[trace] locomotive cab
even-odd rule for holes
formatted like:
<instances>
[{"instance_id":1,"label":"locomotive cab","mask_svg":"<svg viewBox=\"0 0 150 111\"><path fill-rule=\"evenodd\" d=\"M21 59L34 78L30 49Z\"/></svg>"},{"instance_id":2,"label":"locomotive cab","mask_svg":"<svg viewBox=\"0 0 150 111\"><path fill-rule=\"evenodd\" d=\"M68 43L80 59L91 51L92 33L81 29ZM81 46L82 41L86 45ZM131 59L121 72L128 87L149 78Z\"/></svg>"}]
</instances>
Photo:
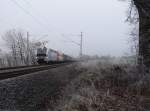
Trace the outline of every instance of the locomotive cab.
<instances>
[{"instance_id":1,"label":"locomotive cab","mask_svg":"<svg viewBox=\"0 0 150 111\"><path fill-rule=\"evenodd\" d=\"M37 63L40 64L46 64L47 62L47 48L45 47L43 48L38 48L37 51Z\"/></svg>"}]
</instances>

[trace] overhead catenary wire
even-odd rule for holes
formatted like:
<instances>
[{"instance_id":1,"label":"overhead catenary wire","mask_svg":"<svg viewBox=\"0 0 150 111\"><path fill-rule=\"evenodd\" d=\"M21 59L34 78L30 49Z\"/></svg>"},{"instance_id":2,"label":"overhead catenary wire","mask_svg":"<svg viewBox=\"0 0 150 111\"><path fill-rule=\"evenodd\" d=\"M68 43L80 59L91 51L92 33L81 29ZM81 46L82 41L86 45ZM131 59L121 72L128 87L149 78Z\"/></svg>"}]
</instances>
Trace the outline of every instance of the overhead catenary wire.
<instances>
[{"instance_id":1,"label":"overhead catenary wire","mask_svg":"<svg viewBox=\"0 0 150 111\"><path fill-rule=\"evenodd\" d=\"M36 18L38 17L36 17L30 12L23 7L15 0L9 0L12 2L18 7L26 14L30 16L36 23L44 28L49 31L50 31L48 27L43 24L39 19Z\"/></svg>"},{"instance_id":2,"label":"overhead catenary wire","mask_svg":"<svg viewBox=\"0 0 150 111\"><path fill-rule=\"evenodd\" d=\"M25 0L21 0L23 1L28 5L32 6L29 1Z\"/></svg>"},{"instance_id":3,"label":"overhead catenary wire","mask_svg":"<svg viewBox=\"0 0 150 111\"><path fill-rule=\"evenodd\" d=\"M25 2L29 6L30 6L31 9L32 9L32 14L34 12L34 15L38 15L39 17L40 13L38 12L39 11L32 7L32 3L30 1L27 0L21 0L23 2ZM42 21L44 21L43 23L44 23L44 25L46 25L48 27L49 26L53 27L53 28L56 28L51 24L48 23L48 21L45 16L42 15L42 16L40 16L41 19L44 19ZM40 39L43 39L43 38L40 38ZM52 32L52 29L51 29ZM54 32L54 29L53 32ZM37 13L35 14L35 13ZM46 22L46 23L45 23ZM58 32L57 32L58 33Z\"/></svg>"},{"instance_id":4,"label":"overhead catenary wire","mask_svg":"<svg viewBox=\"0 0 150 111\"><path fill-rule=\"evenodd\" d=\"M38 14L38 17L39 15L39 13L37 13L37 10L36 11L33 7L29 7L32 8L33 11L32 12L23 7L22 4L22 2L17 3L19 2L16 0L9 0L11 1L19 8L26 14L31 17L34 21L35 22L39 25L41 26L49 32L53 31L51 29L50 30L48 26L50 25L43 23L48 20L44 19L46 18L42 16L42 17L40 18L44 20L39 20L39 17L37 19L37 16L34 16ZM62 37L60 32L58 35L58 31L56 34L56 32L52 33L55 35L53 36L59 37L57 38ZM23 0L22 1L31 6L33 5L30 3L30 1L26 0L25 1ZM70 41L72 40L69 41L75 44L80 45L80 44L74 41ZM33 13L34 12L36 12L36 13L37 14ZM51 24L50 26L52 26Z\"/></svg>"},{"instance_id":5,"label":"overhead catenary wire","mask_svg":"<svg viewBox=\"0 0 150 111\"><path fill-rule=\"evenodd\" d=\"M83 32L81 32L80 37L80 43L74 41L70 38L68 37L66 37L70 40L66 42L69 42L73 43L79 46L80 47L80 51L79 56L82 57L83 53ZM80 35L69 34L74 36L78 36ZM63 33L62 36L65 36Z\"/></svg>"},{"instance_id":6,"label":"overhead catenary wire","mask_svg":"<svg viewBox=\"0 0 150 111\"><path fill-rule=\"evenodd\" d=\"M36 10L32 7L31 7L32 9L33 10L31 14L31 12L27 10L23 7L21 7L23 6L19 4L21 3L19 3L15 0L11 0L14 4L18 6L22 11L28 15L38 24L48 31L49 32L55 32L53 33L54 35L54 36L61 39L61 37L62 37L60 33L58 34L59 33L49 28L49 26L51 26L55 28L55 27L47 22L48 23L40 22L43 21L47 21L47 19L43 16L41 16L41 19L44 19L40 21L35 15L34 17L35 14L33 14L33 12L34 10L34 13L35 11L37 16L38 13L38 17L39 15L38 11ZM25 0L21 0L23 1L27 4L29 5L32 6L33 5L29 2L31 1Z\"/></svg>"},{"instance_id":7,"label":"overhead catenary wire","mask_svg":"<svg viewBox=\"0 0 150 111\"><path fill-rule=\"evenodd\" d=\"M48 22L49 21L46 16L42 15L43 16L39 16L40 15L39 11L34 8L33 9L32 3L28 0L21 0L24 2L29 6L30 6L30 7L33 11L32 10L32 14L33 12L37 14L35 15L37 15L43 20L41 21L45 21L47 23L43 23L47 26L51 26L53 29L60 30L57 28L53 25ZM52 32L53 30L53 32L61 37L61 33L58 34L58 32L54 32L56 31L51 29Z\"/></svg>"},{"instance_id":8,"label":"overhead catenary wire","mask_svg":"<svg viewBox=\"0 0 150 111\"><path fill-rule=\"evenodd\" d=\"M39 15L39 12L36 10L34 10L36 9L32 7L32 3L28 0L21 0L24 2L28 5L31 6L31 7L34 12L37 12L35 13ZM48 21L45 16L41 15L43 16L40 16L42 20L43 18L43 21ZM70 39L69 41L71 42L79 45L80 44ZM61 38L62 36L65 37L64 34L60 34L62 33L58 34L58 31L57 33ZM48 23L48 25L49 25L56 29L53 25ZM71 34L71 36L81 36L79 35L75 35Z\"/></svg>"},{"instance_id":9,"label":"overhead catenary wire","mask_svg":"<svg viewBox=\"0 0 150 111\"><path fill-rule=\"evenodd\" d=\"M36 10L34 9L36 8L33 8L31 3L29 2L31 1L25 0L21 0L24 2L28 5L31 7L29 8L32 8L33 11L31 12L33 13L34 10L34 13L35 11L38 16L39 16L39 12ZM45 18L47 17L44 17L43 15L39 17L41 18L42 18L44 22L45 20L46 22L49 21ZM48 23L48 25L53 26L54 28L54 26ZM45 23L45 25L46 25L46 24Z\"/></svg>"},{"instance_id":10,"label":"overhead catenary wire","mask_svg":"<svg viewBox=\"0 0 150 111\"><path fill-rule=\"evenodd\" d=\"M61 35L66 38L68 38L66 39L68 40L63 42L68 42L73 43L80 46L80 43L77 42L73 40L69 37L63 34Z\"/></svg>"}]
</instances>

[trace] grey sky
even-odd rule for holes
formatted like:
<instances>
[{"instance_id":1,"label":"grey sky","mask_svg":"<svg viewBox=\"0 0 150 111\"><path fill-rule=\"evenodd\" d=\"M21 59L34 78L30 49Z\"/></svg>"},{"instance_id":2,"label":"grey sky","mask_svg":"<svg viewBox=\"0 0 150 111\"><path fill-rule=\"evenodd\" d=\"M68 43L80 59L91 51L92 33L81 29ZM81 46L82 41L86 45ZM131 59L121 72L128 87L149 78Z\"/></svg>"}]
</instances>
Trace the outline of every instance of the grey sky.
<instances>
[{"instance_id":1,"label":"grey sky","mask_svg":"<svg viewBox=\"0 0 150 111\"><path fill-rule=\"evenodd\" d=\"M79 35L82 30L84 37L84 46L83 44L85 54L94 55L96 54L101 55L109 55L107 54L118 56L122 55L126 52L129 52L129 45L127 44L129 29L130 28L127 23L125 23L126 12L128 7L127 3L116 1L118 0L16 0L19 6L10 0L0 0L0 32L1 36L6 30L13 28L19 28L23 29L31 34L30 39L34 39L36 40L40 38L43 34L47 34L49 36L40 40L45 40L45 39L49 41L48 47L56 49L71 55L78 55L79 51L79 47L77 45L67 42L69 38L79 43L80 38L77 36L70 36L73 35ZM19 8L20 5L23 9ZM26 12L23 11L24 8ZM61 36L64 34L66 36ZM37 35L39 36L32 36ZM2 48L2 43L1 46Z\"/></svg>"}]
</instances>

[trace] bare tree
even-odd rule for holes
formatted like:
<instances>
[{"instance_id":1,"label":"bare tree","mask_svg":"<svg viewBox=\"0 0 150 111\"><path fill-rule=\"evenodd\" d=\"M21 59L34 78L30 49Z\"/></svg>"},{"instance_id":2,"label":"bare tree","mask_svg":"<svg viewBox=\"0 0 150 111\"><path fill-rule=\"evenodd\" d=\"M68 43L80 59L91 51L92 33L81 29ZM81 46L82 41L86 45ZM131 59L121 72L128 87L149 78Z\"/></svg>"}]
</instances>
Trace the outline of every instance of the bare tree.
<instances>
[{"instance_id":1,"label":"bare tree","mask_svg":"<svg viewBox=\"0 0 150 111\"><path fill-rule=\"evenodd\" d=\"M150 67L150 44L149 46L150 42L150 0L131 0L131 4L132 8L134 7L136 8L138 13L139 29L139 61L138 59L139 64L143 64L148 67ZM134 19L135 18L130 16L130 18L129 16L130 20ZM131 13L130 15L132 15ZM132 10L131 11L132 13Z\"/></svg>"},{"instance_id":2,"label":"bare tree","mask_svg":"<svg viewBox=\"0 0 150 111\"><path fill-rule=\"evenodd\" d=\"M135 56L135 61L136 59L135 63L137 64L138 63L139 53L139 18L138 11L135 5L133 0L118 0L121 1L128 1L129 3L129 7L127 13L127 17L125 21L129 23L132 28L131 33L130 31L130 36L129 41L131 44L131 51L134 56Z\"/></svg>"},{"instance_id":3,"label":"bare tree","mask_svg":"<svg viewBox=\"0 0 150 111\"><path fill-rule=\"evenodd\" d=\"M4 61L2 55L2 50L0 48L0 67L3 67L4 65Z\"/></svg>"},{"instance_id":4,"label":"bare tree","mask_svg":"<svg viewBox=\"0 0 150 111\"><path fill-rule=\"evenodd\" d=\"M10 30L12 31L7 31L3 37L3 39L4 39L6 43L8 48L10 49L12 57L13 57L12 62L14 66L17 66L18 65L17 56L17 49L16 36L15 30Z\"/></svg>"},{"instance_id":5,"label":"bare tree","mask_svg":"<svg viewBox=\"0 0 150 111\"><path fill-rule=\"evenodd\" d=\"M7 58L7 62L9 65L13 64L13 66L26 65L36 64L35 48L33 43L28 41L26 37L24 32L20 30L18 30L12 29L14 30L10 30L6 32L3 36L3 38L5 41L6 45L10 50L10 55L12 56L11 60Z\"/></svg>"},{"instance_id":6,"label":"bare tree","mask_svg":"<svg viewBox=\"0 0 150 111\"><path fill-rule=\"evenodd\" d=\"M135 63L138 64L139 52L139 21L138 12L133 2L134 1L131 1L130 6L128 7L130 7L128 11L128 15L126 20L129 24L130 22L131 27L133 28L130 33L130 37L129 41L131 42L131 50L132 52L135 56L135 61L136 59Z\"/></svg>"}]
</instances>

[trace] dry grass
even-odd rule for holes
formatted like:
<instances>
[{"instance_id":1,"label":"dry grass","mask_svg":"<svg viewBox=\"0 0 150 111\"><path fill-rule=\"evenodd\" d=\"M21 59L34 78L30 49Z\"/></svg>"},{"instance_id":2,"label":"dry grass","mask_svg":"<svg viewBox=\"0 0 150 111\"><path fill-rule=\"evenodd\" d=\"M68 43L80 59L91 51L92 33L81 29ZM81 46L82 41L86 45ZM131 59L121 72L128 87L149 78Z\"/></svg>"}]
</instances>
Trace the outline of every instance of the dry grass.
<instances>
[{"instance_id":1,"label":"dry grass","mask_svg":"<svg viewBox=\"0 0 150 111\"><path fill-rule=\"evenodd\" d=\"M81 74L69 84L62 93L63 94L61 98L57 102L57 107L52 110L55 111L106 111L144 111L143 98L144 95L149 96L146 94L150 94L150 88L149 84L150 82L150 78L149 74L141 74L136 67L132 66L122 65L112 65L97 63L92 64L92 65L88 63L89 64L79 64L81 65L76 67L76 71Z\"/></svg>"}]
</instances>

